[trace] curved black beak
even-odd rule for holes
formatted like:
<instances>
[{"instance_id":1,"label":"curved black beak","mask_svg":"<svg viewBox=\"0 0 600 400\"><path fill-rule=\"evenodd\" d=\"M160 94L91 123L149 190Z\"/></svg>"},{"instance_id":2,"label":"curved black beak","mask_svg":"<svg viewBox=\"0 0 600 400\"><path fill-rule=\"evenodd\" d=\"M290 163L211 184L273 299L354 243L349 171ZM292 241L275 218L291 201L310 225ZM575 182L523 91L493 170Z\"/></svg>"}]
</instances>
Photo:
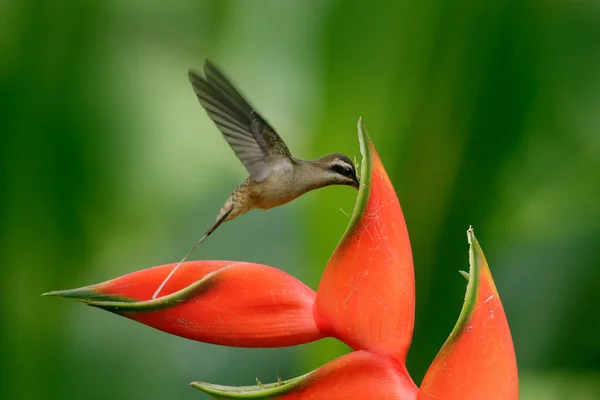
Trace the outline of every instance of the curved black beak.
<instances>
[{"instance_id":1,"label":"curved black beak","mask_svg":"<svg viewBox=\"0 0 600 400\"><path fill-rule=\"evenodd\" d=\"M356 189L358 190L360 186L360 183L357 178L355 174L353 177L353 180L350 185Z\"/></svg>"}]
</instances>

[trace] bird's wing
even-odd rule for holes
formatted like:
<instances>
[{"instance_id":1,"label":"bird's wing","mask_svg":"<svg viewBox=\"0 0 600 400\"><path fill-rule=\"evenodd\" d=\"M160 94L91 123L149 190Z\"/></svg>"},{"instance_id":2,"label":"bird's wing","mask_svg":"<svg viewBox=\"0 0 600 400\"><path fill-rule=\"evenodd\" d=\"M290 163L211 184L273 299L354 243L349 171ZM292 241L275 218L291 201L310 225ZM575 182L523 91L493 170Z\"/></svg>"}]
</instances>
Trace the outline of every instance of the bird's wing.
<instances>
[{"instance_id":1,"label":"bird's wing","mask_svg":"<svg viewBox=\"0 0 600 400\"><path fill-rule=\"evenodd\" d=\"M258 182L265 180L271 173L271 167L282 159L291 157L288 148L275 131L254 109L240 94L225 76L218 69L213 63L207 60L204 66L206 79L193 71L189 70L189 78L195 93L199 101L218 128L254 180Z\"/></svg>"}]
</instances>

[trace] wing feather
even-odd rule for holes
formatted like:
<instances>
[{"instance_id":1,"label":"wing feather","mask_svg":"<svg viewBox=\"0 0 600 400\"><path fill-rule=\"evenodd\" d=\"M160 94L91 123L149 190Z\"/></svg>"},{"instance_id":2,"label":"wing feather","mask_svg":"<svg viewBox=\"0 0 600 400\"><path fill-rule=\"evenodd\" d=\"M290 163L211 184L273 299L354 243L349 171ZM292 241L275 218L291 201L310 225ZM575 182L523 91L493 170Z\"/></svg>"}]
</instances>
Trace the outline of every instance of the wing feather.
<instances>
[{"instance_id":1,"label":"wing feather","mask_svg":"<svg viewBox=\"0 0 600 400\"><path fill-rule=\"evenodd\" d=\"M257 181L261 181L267 178L271 173L271 166L278 158L291 156L287 147L271 126L262 118L212 62L207 60L204 66L206 79L190 69L188 75L196 96L208 115L222 133L225 139L253 178Z\"/></svg>"}]
</instances>

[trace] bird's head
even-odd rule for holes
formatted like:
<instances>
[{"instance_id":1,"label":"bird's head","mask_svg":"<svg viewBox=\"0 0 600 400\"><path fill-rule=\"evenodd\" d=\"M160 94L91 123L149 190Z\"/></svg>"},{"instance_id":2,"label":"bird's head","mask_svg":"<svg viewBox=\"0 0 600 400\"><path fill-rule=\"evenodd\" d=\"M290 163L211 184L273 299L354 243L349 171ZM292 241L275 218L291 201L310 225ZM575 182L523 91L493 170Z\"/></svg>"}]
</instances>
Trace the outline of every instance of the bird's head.
<instances>
[{"instance_id":1,"label":"bird's head","mask_svg":"<svg viewBox=\"0 0 600 400\"><path fill-rule=\"evenodd\" d=\"M357 189L359 188L359 184L354 163L345 155L337 153L333 153L325 156L314 161L316 165L320 169L324 179L327 183L327 185L346 185L351 186Z\"/></svg>"}]
</instances>

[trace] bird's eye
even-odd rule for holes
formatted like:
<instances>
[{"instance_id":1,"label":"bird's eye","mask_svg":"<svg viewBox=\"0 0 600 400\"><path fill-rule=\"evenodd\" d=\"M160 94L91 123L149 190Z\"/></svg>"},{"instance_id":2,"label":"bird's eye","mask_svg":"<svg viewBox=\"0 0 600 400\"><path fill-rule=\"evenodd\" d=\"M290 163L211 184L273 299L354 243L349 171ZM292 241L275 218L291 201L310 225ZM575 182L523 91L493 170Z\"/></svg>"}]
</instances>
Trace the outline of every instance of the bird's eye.
<instances>
[{"instance_id":1,"label":"bird's eye","mask_svg":"<svg viewBox=\"0 0 600 400\"><path fill-rule=\"evenodd\" d=\"M333 170L342 175L348 177L352 177L354 174L353 168L349 166L336 164L332 166Z\"/></svg>"}]
</instances>

